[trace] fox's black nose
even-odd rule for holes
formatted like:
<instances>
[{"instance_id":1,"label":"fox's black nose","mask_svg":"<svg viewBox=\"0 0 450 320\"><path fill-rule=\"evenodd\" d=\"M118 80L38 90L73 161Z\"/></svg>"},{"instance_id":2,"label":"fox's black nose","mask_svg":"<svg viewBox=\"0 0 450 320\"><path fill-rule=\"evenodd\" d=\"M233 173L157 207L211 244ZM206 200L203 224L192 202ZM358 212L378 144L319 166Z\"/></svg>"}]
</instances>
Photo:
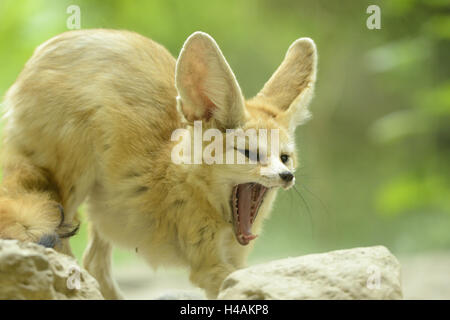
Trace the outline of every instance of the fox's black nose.
<instances>
[{"instance_id":1,"label":"fox's black nose","mask_svg":"<svg viewBox=\"0 0 450 320\"><path fill-rule=\"evenodd\" d=\"M280 173L279 175L283 181L288 182L289 182L293 180L294 176L291 172L287 171Z\"/></svg>"}]
</instances>

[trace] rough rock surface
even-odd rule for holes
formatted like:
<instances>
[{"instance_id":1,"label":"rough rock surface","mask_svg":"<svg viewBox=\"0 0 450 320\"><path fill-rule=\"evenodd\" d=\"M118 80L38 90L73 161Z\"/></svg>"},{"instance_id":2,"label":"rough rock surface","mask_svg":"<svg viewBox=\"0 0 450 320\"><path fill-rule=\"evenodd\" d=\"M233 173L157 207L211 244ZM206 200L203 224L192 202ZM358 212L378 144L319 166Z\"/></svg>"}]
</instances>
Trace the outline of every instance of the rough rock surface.
<instances>
[{"instance_id":1,"label":"rough rock surface","mask_svg":"<svg viewBox=\"0 0 450 320\"><path fill-rule=\"evenodd\" d=\"M15 240L0 240L0 299L103 299L97 281L84 270L78 266L77 262L72 258L68 256L32 243L22 243Z\"/></svg>"},{"instance_id":2,"label":"rough rock surface","mask_svg":"<svg viewBox=\"0 0 450 320\"><path fill-rule=\"evenodd\" d=\"M383 245L374 247L360 248L334 251L321 254L314 254L293 258L278 260L236 271L227 277L222 286L218 299L402 299L400 265L396 258Z\"/></svg>"}]
</instances>

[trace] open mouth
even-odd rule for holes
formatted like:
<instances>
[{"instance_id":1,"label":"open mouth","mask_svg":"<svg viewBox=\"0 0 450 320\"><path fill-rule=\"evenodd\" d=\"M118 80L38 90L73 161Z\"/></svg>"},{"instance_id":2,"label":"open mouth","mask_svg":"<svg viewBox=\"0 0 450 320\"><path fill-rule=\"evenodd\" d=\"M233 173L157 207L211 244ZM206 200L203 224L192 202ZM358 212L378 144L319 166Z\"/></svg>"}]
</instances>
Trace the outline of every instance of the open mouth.
<instances>
[{"instance_id":1,"label":"open mouth","mask_svg":"<svg viewBox=\"0 0 450 320\"><path fill-rule=\"evenodd\" d=\"M251 228L255 220L265 195L268 189L262 185L257 183L246 183L237 185L233 188L231 197L232 217L235 235L238 241L242 245L247 245L252 240L258 236L251 233Z\"/></svg>"}]
</instances>

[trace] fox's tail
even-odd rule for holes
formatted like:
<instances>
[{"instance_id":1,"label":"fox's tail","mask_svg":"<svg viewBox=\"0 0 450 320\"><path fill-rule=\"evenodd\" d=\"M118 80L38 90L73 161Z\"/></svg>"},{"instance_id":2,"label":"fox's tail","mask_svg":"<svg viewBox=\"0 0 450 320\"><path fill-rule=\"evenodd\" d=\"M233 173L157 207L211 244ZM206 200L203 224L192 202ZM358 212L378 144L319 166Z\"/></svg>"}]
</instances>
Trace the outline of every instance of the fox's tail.
<instances>
[{"instance_id":1,"label":"fox's tail","mask_svg":"<svg viewBox=\"0 0 450 320\"><path fill-rule=\"evenodd\" d=\"M59 239L69 237L75 234L79 226L65 223L64 211L61 202L57 185L53 181L51 173L44 169L38 167L33 164L25 157L16 157L13 162L5 165L3 173L3 179L0 191L0 238L7 239L16 239L22 241L26 241L39 243L47 247L56 247L59 243Z\"/></svg>"}]
</instances>

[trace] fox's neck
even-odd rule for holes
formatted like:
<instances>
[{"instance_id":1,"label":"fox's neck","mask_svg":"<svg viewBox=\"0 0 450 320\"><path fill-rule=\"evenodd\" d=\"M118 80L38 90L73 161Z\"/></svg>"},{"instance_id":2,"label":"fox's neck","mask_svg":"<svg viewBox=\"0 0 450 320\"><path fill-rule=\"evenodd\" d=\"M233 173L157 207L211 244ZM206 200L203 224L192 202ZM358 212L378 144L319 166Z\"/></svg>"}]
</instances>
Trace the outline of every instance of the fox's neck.
<instances>
[{"instance_id":1,"label":"fox's neck","mask_svg":"<svg viewBox=\"0 0 450 320\"><path fill-rule=\"evenodd\" d=\"M230 218L228 201L230 196L229 186L223 184L219 178L215 176L211 165L201 164L176 164L170 161L166 173L172 177L176 177L171 182L183 190L189 190L189 192L196 195L196 199L198 202L199 197L206 203L208 203L210 208L221 216L226 220Z\"/></svg>"}]
</instances>

